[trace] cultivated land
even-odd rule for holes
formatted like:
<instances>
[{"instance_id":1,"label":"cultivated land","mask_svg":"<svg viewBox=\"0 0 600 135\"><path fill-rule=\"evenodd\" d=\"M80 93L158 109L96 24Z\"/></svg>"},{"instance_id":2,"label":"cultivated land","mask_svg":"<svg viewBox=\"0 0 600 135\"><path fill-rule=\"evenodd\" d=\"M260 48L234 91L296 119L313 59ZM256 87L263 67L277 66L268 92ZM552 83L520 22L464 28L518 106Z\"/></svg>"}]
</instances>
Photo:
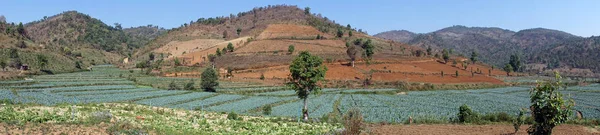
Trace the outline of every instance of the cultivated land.
<instances>
[{"instance_id":1,"label":"cultivated land","mask_svg":"<svg viewBox=\"0 0 600 135\"><path fill-rule=\"evenodd\" d=\"M70 107L64 104L78 104L78 108L87 108L88 104L102 109L91 109L100 111L107 109L116 117L112 119L121 120L125 119L139 124L138 129L153 129L158 123L143 124L152 119L166 119L160 122L167 122L180 117L190 117L189 113L210 115L188 122L191 129L202 129L197 132L224 132L233 130L221 130L217 128L207 131L204 127L193 126L202 121L212 121L218 123L219 119L225 117L218 114L203 112L233 112L249 116L279 117L299 119L302 102L295 96L295 92L284 87L278 86L266 86L258 84L222 81L216 93L179 90L166 90L148 87L137 86L135 82L125 79L134 77L138 83L148 82L154 85L175 80L179 83L190 81L182 78L162 78L144 77L134 72L118 69L110 65L94 66L93 71L64 74L37 76L30 80L1 82L0 99L8 100L14 103L53 106L50 110L62 112ZM406 123L410 117L414 120L439 120L444 121L456 116L458 106L466 104L472 107L474 111L484 114L492 114L502 112L513 114L517 113L520 108L526 108L530 105L528 93L531 86L462 90L418 91L408 92L398 95L399 89L345 89L327 88L320 94L310 96L309 112L314 120L320 121L330 115L340 115L351 108L360 108L366 122L379 123ZM592 84L585 86L576 86L561 90L566 96L574 99L576 103L575 110L582 112L584 118L591 119L600 119L600 93L600 84ZM404 127L394 128L384 126L374 128L372 132L383 134L399 132L406 133L425 133L420 130L411 129L404 132ZM130 106L121 103L148 105L144 106L135 105L137 111L149 110L148 114L141 114L129 111L119 111L119 107ZM182 125L148 132L174 132L187 126ZM268 105L272 106L272 113L268 115L263 115L262 108ZM156 111L163 108L183 109L179 110L163 109L172 115L158 115ZM477 131L484 127L458 127L465 128L465 132ZM327 127L322 130L311 130L306 132L334 131L335 126ZM500 129L485 130L485 133L495 133L504 128L498 127ZM244 117L243 122L253 122L254 117ZM136 115L149 120L136 120ZM237 133L256 132L252 130L246 131L242 130ZM185 133L193 132L189 129L180 132ZM1 106L5 111L11 106ZM17 133L23 132L16 130L8 130ZM219 127L213 124L208 127ZM86 112L81 109L83 114L92 112ZM25 108L40 108L35 106ZM105 126L98 129L104 129L109 125ZM62 117L63 113L57 113ZM83 118L86 116L77 116Z\"/></svg>"}]
</instances>

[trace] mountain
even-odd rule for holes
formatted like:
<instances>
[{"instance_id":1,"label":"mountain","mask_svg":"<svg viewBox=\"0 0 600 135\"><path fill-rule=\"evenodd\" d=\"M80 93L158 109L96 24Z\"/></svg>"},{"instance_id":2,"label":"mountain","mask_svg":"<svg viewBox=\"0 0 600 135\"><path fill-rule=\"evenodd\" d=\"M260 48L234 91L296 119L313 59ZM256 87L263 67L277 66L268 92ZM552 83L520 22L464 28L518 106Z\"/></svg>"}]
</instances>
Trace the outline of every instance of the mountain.
<instances>
[{"instance_id":1,"label":"mountain","mask_svg":"<svg viewBox=\"0 0 600 135\"><path fill-rule=\"evenodd\" d=\"M134 27L123 29L123 31L129 38L130 44L131 42L130 47L135 48L139 48L146 44L150 41L163 34L167 31L167 30L161 27L150 25L146 25L148 26L142 26Z\"/></svg>"},{"instance_id":2,"label":"mountain","mask_svg":"<svg viewBox=\"0 0 600 135\"><path fill-rule=\"evenodd\" d=\"M387 39L403 43L407 43L418 35L418 34L405 30L391 30L393 31L388 31L379 33L374 35L376 37Z\"/></svg>"},{"instance_id":3,"label":"mountain","mask_svg":"<svg viewBox=\"0 0 600 135\"><path fill-rule=\"evenodd\" d=\"M570 58L579 58L580 61L587 61L587 64L591 64L592 57L586 57L587 54L581 54L581 52L593 53L593 49L580 49L568 50L564 49L591 42L590 39L577 36L561 31L542 28L527 29L516 32L504 29L492 27L477 27L453 26L432 32L418 35L408 41L408 44L424 48L431 47L438 53L443 49L451 49L459 55L469 56L474 51L480 54L479 59L484 62L497 66L502 66L508 62L511 55L520 55L525 63L534 64L554 65L550 62L557 63L561 63L560 66L554 66L550 68L568 67L575 68L591 68L591 66L583 66L583 62L577 62L573 60L567 60ZM396 41L400 42L399 38L395 38L385 33L375 35L376 37L392 39ZM559 50L563 55L550 57L551 52L558 53ZM565 45L570 45L575 43L576 45L566 47ZM600 72L600 70L592 68L596 72ZM580 53L574 52L574 50L580 51ZM406 38L406 36L401 36L400 38Z\"/></svg>"}]
</instances>

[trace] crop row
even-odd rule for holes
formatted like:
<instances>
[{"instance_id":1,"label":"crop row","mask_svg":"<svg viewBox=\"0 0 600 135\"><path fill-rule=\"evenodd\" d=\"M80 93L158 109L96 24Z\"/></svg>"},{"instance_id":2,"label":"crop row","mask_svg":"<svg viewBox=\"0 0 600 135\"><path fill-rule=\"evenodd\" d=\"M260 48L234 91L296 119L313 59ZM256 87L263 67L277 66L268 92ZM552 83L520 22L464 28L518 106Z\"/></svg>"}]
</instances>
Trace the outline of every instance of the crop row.
<instances>
[{"instance_id":1,"label":"crop row","mask_svg":"<svg viewBox=\"0 0 600 135\"><path fill-rule=\"evenodd\" d=\"M135 102L139 104L144 104L154 106L165 106L174 103L196 99L198 99L209 96L214 95L214 93L204 92L191 92L193 93L184 94L180 95L168 96L156 98L146 99Z\"/></svg>"},{"instance_id":2,"label":"crop row","mask_svg":"<svg viewBox=\"0 0 600 135\"><path fill-rule=\"evenodd\" d=\"M253 97L246 99L234 102L224 104L207 108L207 110L222 112L227 112L231 111L239 113L242 113L252 109L258 108L265 105L283 101L297 99L293 97L271 97L255 96L257 97Z\"/></svg>"},{"instance_id":3,"label":"crop row","mask_svg":"<svg viewBox=\"0 0 600 135\"><path fill-rule=\"evenodd\" d=\"M180 108L192 110L197 109L203 109L217 103L226 102L232 100L234 100L244 98L244 96L238 95L234 95L222 94L220 95L202 100L197 100L184 103L170 106L168 107L175 108Z\"/></svg>"}]
</instances>

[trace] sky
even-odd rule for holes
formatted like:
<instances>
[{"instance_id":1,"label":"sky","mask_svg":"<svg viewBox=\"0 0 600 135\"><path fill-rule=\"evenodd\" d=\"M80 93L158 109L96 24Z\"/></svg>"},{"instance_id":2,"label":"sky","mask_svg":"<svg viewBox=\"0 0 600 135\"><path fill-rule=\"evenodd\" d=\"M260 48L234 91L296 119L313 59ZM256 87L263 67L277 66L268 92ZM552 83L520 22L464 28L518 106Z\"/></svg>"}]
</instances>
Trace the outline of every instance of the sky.
<instances>
[{"instance_id":1,"label":"sky","mask_svg":"<svg viewBox=\"0 0 600 135\"><path fill-rule=\"evenodd\" d=\"M279 0L229 0L225 1L217 0L202 1L198 0L65 0L9 0L1 2L0 9L0 15L4 15L8 22L29 22L60 13L64 11L75 10L99 19L108 24L120 23L125 28L151 24L166 28L174 28L202 17L206 18L220 16L226 16L240 12L248 11L255 7L280 4L295 5L301 8L310 7L313 13L319 13L343 25L349 24L353 27L363 29L372 35L381 32L391 30L406 30L418 33L425 33L456 25L462 25L472 27L498 27L515 31L532 28L546 28L564 31L575 35L587 37L594 35L600 35L600 0L459 0L342 0L338 1L328 0L291 0L287 1Z\"/></svg>"}]
</instances>

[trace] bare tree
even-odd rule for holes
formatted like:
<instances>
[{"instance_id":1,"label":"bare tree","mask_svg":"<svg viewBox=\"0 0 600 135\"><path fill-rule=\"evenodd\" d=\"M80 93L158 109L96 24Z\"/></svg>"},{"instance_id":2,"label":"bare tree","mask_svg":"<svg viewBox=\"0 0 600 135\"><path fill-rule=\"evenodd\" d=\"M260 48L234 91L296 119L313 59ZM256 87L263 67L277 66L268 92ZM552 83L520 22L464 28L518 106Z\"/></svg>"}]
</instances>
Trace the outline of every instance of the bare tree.
<instances>
[{"instance_id":1,"label":"bare tree","mask_svg":"<svg viewBox=\"0 0 600 135\"><path fill-rule=\"evenodd\" d=\"M355 45L350 45L352 44L347 43L347 51L346 51L348 56L349 56L351 60L351 64L353 68L354 66L354 62L355 62L358 51Z\"/></svg>"},{"instance_id":2,"label":"bare tree","mask_svg":"<svg viewBox=\"0 0 600 135\"><path fill-rule=\"evenodd\" d=\"M6 19L5 16L1 15L0 16L0 23L6 23Z\"/></svg>"}]
</instances>

